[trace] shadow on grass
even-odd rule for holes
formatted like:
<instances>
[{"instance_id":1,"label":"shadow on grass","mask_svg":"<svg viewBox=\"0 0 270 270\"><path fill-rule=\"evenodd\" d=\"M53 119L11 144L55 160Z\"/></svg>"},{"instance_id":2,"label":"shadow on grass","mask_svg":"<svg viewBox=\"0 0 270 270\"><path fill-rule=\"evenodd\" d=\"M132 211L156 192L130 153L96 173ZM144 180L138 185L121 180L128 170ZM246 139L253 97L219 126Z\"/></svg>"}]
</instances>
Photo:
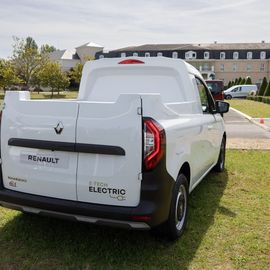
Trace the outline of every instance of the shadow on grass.
<instances>
[{"instance_id":1,"label":"shadow on grass","mask_svg":"<svg viewBox=\"0 0 270 270\"><path fill-rule=\"evenodd\" d=\"M227 172L220 174L211 174L192 192L190 200L190 208L187 228L183 236L177 242L171 243L155 237L148 232L130 231L91 225L23 214L19 214L4 225L0 231L0 260L6 269L120 269L171 269L175 268L182 269L187 269L195 255L208 228L213 224L216 211L230 217L234 215L230 210L219 206L220 200L226 187L228 179Z\"/></svg>"}]
</instances>

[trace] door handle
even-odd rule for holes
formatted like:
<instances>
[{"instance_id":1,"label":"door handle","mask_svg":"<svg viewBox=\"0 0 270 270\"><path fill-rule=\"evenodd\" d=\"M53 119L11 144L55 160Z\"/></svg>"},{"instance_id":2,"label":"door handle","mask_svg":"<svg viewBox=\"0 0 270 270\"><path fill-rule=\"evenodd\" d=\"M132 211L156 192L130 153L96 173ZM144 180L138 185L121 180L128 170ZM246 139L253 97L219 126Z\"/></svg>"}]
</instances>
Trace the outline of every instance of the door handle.
<instances>
[{"instance_id":1,"label":"door handle","mask_svg":"<svg viewBox=\"0 0 270 270\"><path fill-rule=\"evenodd\" d=\"M209 125L207 126L208 130L212 130L213 129L213 125Z\"/></svg>"}]
</instances>

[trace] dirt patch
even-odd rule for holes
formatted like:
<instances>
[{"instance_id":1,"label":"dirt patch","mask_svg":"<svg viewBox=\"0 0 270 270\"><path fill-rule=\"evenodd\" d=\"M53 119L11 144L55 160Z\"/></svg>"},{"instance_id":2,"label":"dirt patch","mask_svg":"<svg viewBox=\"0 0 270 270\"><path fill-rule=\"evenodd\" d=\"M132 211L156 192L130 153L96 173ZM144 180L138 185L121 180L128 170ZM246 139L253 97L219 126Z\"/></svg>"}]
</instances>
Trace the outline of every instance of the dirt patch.
<instances>
[{"instance_id":1,"label":"dirt patch","mask_svg":"<svg viewBox=\"0 0 270 270\"><path fill-rule=\"evenodd\" d=\"M246 149L251 150L249 149L260 150L270 150L270 139L251 139L233 138L227 138L227 148L230 149Z\"/></svg>"}]
</instances>

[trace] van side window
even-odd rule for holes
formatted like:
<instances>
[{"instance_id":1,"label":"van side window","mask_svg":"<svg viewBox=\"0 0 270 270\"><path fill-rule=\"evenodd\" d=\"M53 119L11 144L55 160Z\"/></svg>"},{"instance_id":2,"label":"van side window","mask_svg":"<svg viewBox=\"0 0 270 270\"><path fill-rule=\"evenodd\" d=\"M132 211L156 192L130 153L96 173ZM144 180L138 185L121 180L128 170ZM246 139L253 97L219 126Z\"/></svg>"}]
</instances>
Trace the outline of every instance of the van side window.
<instances>
[{"instance_id":1,"label":"van side window","mask_svg":"<svg viewBox=\"0 0 270 270\"><path fill-rule=\"evenodd\" d=\"M215 105L213 99L210 94L208 88L204 85L200 79L196 78L196 82L199 93L200 98L201 102L202 108L203 113L209 113L215 110Z\"/></svg>"}]
</instances>

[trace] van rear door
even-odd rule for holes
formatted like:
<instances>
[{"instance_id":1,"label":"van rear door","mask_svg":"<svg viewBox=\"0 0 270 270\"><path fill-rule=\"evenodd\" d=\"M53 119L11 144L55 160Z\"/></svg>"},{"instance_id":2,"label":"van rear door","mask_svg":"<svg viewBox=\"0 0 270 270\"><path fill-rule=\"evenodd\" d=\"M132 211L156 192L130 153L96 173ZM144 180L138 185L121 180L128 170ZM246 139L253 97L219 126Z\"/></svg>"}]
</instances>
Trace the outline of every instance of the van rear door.
<instances>
[{"instance_id":1,"label":"van rear door","mask_svg":"<svg viewBox=\"0 0 270 270\"><path fill-rule=\"evenodd\" d=\"M16 191L32 194L64 199L76 200L76 179L77 157L78 154L74 152L76 121L78 110L78 106L76 101L60 101L52 100L46 101L42 100L36 101L30 100L30 96L28 92L9 92L6 94L1 129L1 150L3 177L4 188Z\"/></svg>"},{"instance_id":2,"label":"van rear door","mask_svg":"<svg viewBox=\"0 0 270 270\"><path fill-rule=\"evenodd\" d=\"M139 205L141 184L140 176L142 163L142 129L141 100L140 96L135 94L122 94L116 102L80 102L80 106L77 127L77 131L76 144L79 150L77 181L77 193L79 201L108 205L135 206Z\"/></svg>"}]
</instances>

